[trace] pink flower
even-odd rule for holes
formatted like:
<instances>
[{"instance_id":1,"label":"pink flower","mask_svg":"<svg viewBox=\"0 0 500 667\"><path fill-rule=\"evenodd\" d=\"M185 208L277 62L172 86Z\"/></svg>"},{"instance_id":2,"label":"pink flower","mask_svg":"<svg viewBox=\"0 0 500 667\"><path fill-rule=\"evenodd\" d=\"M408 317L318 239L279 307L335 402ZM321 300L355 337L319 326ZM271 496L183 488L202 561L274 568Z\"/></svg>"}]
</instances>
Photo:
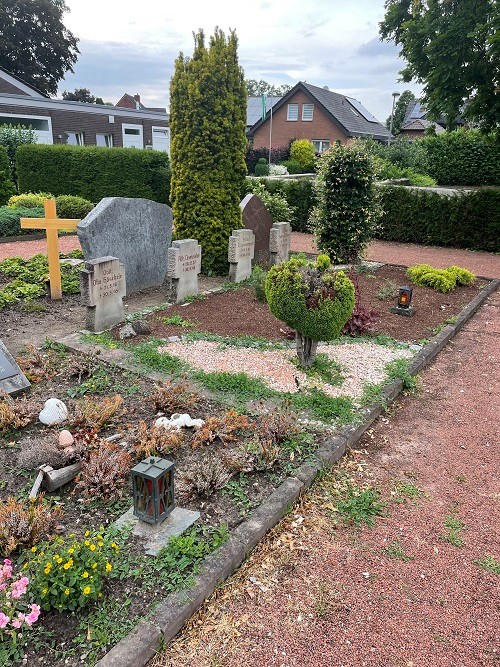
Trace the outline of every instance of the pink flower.
<instances>
[{"instance_id":1,"label":"pink flower","mask_svg":"<svg viewBox=\"0 0 500 667\"><path fill-rule=\"evenodd\" d=\"M25 589L29 582L29 579L26 577L22 577L18 582L18 586L20 585L24 587Z\"/></svg>"},{"instance_id":2,"label":"pink flower","mask_svg":"<svg viewBox=\"0 0 500 667\"><path fill-rule=\"evenodd\" d=\"M5 628L9 622L10 620L11 619L2 612L0 612L0 628Z\"/></svg>"},{"instance_id":3,"label":"pink flower","mask_svg":"<svg viewBox=\"0 0 500 667\"><path fill-rule=\"evenodd\" d=\"M14 588L11 593L12 598L17 599L19 599L22 595L23 594L20 589Z\"/></svg>"},{"instance_id":4,"label":"pink flower","mask_svg":"<svg viewBox=\"0 0 500 667\"><path fill-rule=\"evenodd\" d=\"M13 619L12 622L12 626L15 628L20 628L22 623L17 619Z\"/></svg>"},{"instance_id":5,"label":"pink flower","mask_svg":"<svg viewBox=\"0 0 500 667\"><path fill-rule=\"evenodd\" d=\"M30 626L35 622L37 621L40 614L40 608L37 604L33 604L31 605L31 609L32 611L24 619L26 624Z\"/></svg>"}]
</instances>

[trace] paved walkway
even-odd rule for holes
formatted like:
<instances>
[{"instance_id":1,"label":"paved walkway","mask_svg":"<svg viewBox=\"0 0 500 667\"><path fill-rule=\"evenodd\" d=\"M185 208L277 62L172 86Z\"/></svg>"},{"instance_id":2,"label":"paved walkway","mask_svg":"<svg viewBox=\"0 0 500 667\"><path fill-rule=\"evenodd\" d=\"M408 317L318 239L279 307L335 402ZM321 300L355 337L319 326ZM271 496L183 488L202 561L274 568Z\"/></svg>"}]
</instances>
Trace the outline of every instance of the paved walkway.
<instances>
[{"instance_id":1,"label":"paved walkway","mask_svg":"<svg viewBox=\"0 0 500 667\"><path fill-rule=\"evenodd\" d=\"M498 291L422 375L423 388L417 396L405 397L367 433L352 456L342 461L339 474L328 475L315 485L296 509L262 542L241 569L201 608L175 642L151 662L150 667L395 667L493 667L498 659L498 629L500 625L498 576L487 570L489 565L499 567L498 470L500 451L498 444L500 297ZM347 480L359 487L366 484L380 488L387 516L378 518L373 527L348 525L339 520L337 491ZM401 264L414 261L402 255Z\"/></svg>"},{"instance_id":2,"label":"paved walkway","mask_svg":"<svg viewBox=\"0 0 500 667\"><path fill-rule=\"evenodd\" d=\"M428 263L438 268L444 268L450 265L457 265L468 269L481 276L493 278L500 277L500 256L492 253L479 252L457 249L442 248L412 244L403 244L390 242L374 241L369 246L366 254L367 258L394 264L410 265L420 263ZM28 258L37 253L46 252L46 243L44 239L36 241L26 241L11 243L0 243L0 260L13 256ZM296 232L292 233L292 250L299 252L316 253L317 249L312 235ZM80 247L77 236L60 236L60 248L62 252L68 252Z\"/></svg>"}]
</instances>

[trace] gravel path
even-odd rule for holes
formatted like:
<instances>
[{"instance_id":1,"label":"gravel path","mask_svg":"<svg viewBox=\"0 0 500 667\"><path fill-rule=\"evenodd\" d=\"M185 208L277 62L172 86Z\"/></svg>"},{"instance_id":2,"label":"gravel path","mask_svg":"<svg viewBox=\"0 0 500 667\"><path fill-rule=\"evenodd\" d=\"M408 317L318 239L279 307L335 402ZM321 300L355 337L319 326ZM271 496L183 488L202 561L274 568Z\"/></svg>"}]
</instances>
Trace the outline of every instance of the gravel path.
<instances>
[{"instance_id":1,"label":"gravel path","mask_svg":"<svg viewBox=\"0 0 500 667\"><path fill-rule=\"evenodd\" d=\"M500 297L498 291L439 356L434 364L422 374L423 390L416 396L402 398L388 416L380 419L359 445L358 450L340 465L356 484L370 483L381 489L388 515L369 527L336 525L335 496L329 495L338 483L331 475L319 482L296 509L264 540L234 577L197 613L179 638L151 663L151 667L269 667L493 667L498 661L499 594L498 577L474 563L492 555L500 561L498 511L499 492L497 477L500 456L498 444ZM407 494L418 489L424 494L412 500ZM444 522L459 526L454 537Z\"/></svg>"},{"instance_id":2,"label":"gravel path","mask_svg":"<svg viewBox=\"0 0 500 667\"><path fill-rule=\"evenodd\" d=\"M45 239L38 239L40 240L22 241L0 243L0 261L6 258L16 256L28 259L36 254L41 253L47 254L47 244ZM61 252L66 253L76 249L80 249L80 245L76 235L59 236L59 247Z\"/></svg>"}]
</instances>

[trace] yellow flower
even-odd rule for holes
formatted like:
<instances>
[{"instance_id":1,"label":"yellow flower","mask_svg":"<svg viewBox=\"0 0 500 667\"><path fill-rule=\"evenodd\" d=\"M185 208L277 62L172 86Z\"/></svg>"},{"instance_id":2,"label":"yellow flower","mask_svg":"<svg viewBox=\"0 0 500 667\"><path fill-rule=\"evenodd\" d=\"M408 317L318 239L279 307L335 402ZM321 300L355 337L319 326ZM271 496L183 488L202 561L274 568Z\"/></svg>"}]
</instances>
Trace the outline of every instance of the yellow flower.
<instances>
[{"instance_id":1,"label":"yellow flower","mask_svg":"<svg viewBox=\"0 0 500 667\"><path fill-rule=\"evenodd\" d=\"M101 541L99 541L98 544L99 547L102 547L104 543Z\"/></svg>"},{"instance_id":2,"label":"yellow flower","mask_svg":"<svg viewBox=\"0 0 500 667\"><path fill-rule=\"evenodd\" d=\"M49 574L50 572L50 568L45 568L44 571L45 574Z\"/></svg>"},{"instance_id":3,"label":"yellow flower","mask_svg":"<svg viewBox=\"0 0 500 667\"><path fill-rule=\"evenodd\" d=\"M69 535L69 538L74 538L75 536L73 533Z\"/></svg>"},{"instance_id":4,"label":"yellow flower","mask_svg":"<svg viewBox=\"0 0 500 667\"><path fill-rule=\"evenodd\" d=\"M88 595L89 594L91 590L89 586L88 586L83 589L83 593L84 595Z\"/></svg>"},{"instance_id":5,"label":"yellow flower","mask_svg":"<svg viewBox=\"0 0 500 667\"><path fill-rule=\"evenodd\" d=\"M85 546L89 546L90 542L87 540L85 540L84 543Z\"/></svg>"},{"instance_id":6,"label":"yellow flower","mask_svg":"<svg viewBox=\"0 0 500 667\"><path fill-rule=\"evenodd\" d=\"M75 549L74 551L74 548L69 548L67 552L70 554L74 553Z\"/></svg>"},{"instance_id":7,"label":"yellow flower","mask_svg":"<svg viewBox=\"0 0 500 667\"><path fill-rule=\"evenodd\" d=\"M111 545L112 548L114 549L118 549L118 545L116 543L112 542Z\"/></svg>"},{"instance_id":8,"label":"yellow flower","mask_svg":"<svg viewBox=\"0 0 500 667\"><path fill-rule=\"evenodd\" d=\"M96 547L94 544L91 544L89 548L91 551L95 551Z\"/></svg>"},{"instance_id":9,"label":"yellow flower","mask_svg":"<svg viewBox=\"0 0 500 667\"><path fill-rule=\"evenodd\" d=\"M56 560L60 557L59 556L58 554L54 554L53 557L54 560Z\"/></svg>"},{"instance_id":10,"label":"yellow flower","mask_svg":"<svg viewBox=\"0 0 500 667\"><path fill-rule=\"evenodd\" d=\"M87 578L89 577L89 573L86 571L84 571L82 575L82 578Z\"/></svg>"},{"instance_id":11,"label":"yellow flower","mask_svg":"<svg viewBox=\"0 0 500 667\"><path fill-rule=\"evenodd\" d=\"M45 595L47 594L47 589L45 588L43 589L42 590L42 594Z\"/></svg>"},{"instance_id":12,"label":"yellow flower","mask_svg":"<svg viewBox=\"0 0 500 667\"><path fill-rule=\"evenodd\" d=\"M69 595L70 593L70 591L67 587L64 592L65 592L65 595Z\"/></svg>"},{"instance_id":13,"label":"yellow flower","mask_svg":"<svg viewBox=\"0 0 500 667\"><path fill-rule=\"evenodd\" d=\"M108 571L108 572L112 570L112 565L110 563L106 563L106 571Z\"/></svg>"},{"instance_id":14,"label":"yellow flower","mask_svg":"<svg viewBox=\"0 0 500 667\"><path fill-rule=\"evenodd\" d=\"M90 535L90 531L87 530L85 533L85 537L88 537Z\"/></svg>"},{"instance_id":15,"label":"yellow flower","mask_svg":"<svg viewBox=\"0 0 500 667\"><path fill-rule=\"evenodd\" d=\"M27 569L28 565L26 562L23 566L23 569Z\"/></svg>"},{"instance_id":16,"label":"yellow flower","mask_svg":"<svg viewBox=\"0 0 500 667\"><path fill-rule=\"evenodd\" d=\"M99 598L102 597L103 594L100 592L98 595Z\"/></svg>"},{"instance_id":17,"label":"yellow flower","mask_svg":"<svg viewBox=\"0 0 500 667\"><path fill-rule=\"evenodd\" d=\"M67 570L68 569L72 567L73 563L73 559L69 559L63 566L63 569Z\"/></svg>"},{"instance_id":18,"label":"yellow flower","mask_svg":"<svg viewBox=\"0 0 500 667\"><path fill-rule=\"evenodd\" d=\"M35 546L34 545L31 549L31 550L33 553L37 551L37 547Z\"/></svg>"},{"instance_id":19,"label":"yellow flower","mask_svg":"<svg viewBox=\"0 0 500 667\"><path fill-rule=\"evenodd\" d=\"M95 569L97 568L98 564L99 563L95 562L92 564L92 568Z\"/></svg>"},{"instance_id":20,"label":"yellow flower","mask_svg":"<svg viewBox=\"0 0 500 667\"><path fill-rule=\"evenodd\" d=\"M63 559L63 558L59 556L57 559L57 563L60 564L62 563Z\"/></svg>"}]
</instances>

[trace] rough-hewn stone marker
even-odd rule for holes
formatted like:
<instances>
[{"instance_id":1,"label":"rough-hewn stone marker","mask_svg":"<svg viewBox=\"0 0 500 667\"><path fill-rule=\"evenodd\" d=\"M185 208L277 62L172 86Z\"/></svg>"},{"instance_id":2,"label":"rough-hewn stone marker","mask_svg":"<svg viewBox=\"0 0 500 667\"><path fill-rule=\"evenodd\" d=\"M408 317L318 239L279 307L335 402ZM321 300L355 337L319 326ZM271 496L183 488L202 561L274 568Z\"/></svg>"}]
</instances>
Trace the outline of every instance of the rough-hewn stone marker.
<instances>
[{"instance_id":1,"label":"rough-hewn stone marker","mask_svg":"<svg viewBox=\"0 0 500 667\"><path fill-rule=\"evenodd\" d=\"M99 332L123 322L125 318L124 308L122 299L126 294L125 270L123 264L115 257L108 256L86 262L86 268L81 271L80 276L82 305L87 306L87 327L90 331Z\"/></svg>"},{"instance_id":2,"label":"rough-hewn stone marker","mask_svg":"<svg viewBox=\"0 0 500 667\"><path fill-rule=\"evenodd\" d=\"M11 395L15 395L30 387L30 383L22 372L14 359L0 339L0 389Z\"/></svg>"},{"instance_id":3,"label":"rough-hewn stone marker","mask_svg":"<svg viewBox=\"0 0 500 667\"><path fill-rule=\"evenodd\" d=\"M175 299L177 303L184 301L187 296L195 295L199 293L198 280L198 275L201 270L201 247L195 239L187 239L186 240L174 241L168 251L168 276L170 280L170 288L171 296Z\"/></svg>"},{"instance_id":4,"label":"rough-hewn stone marker","mask_svg":"<svg viewBox=\"0 0 500 667\"><path fill-rule=\"evenodd\" d=\"M274 223L270 233L270 246L271 264L278 264L284 261L288 261L291 241L291 227L289 222L280 222L278 223Z\"/></svg>"},{"instance_id":5,"label":"rough-hewn stone marker","mask_svg":"<svg viewBox=\"0 0 500 667\"><path fill-rule=\"evenodd\" d=\"M242 220L244 228L253 231L255 238L255 244L254 263L268 265L270 261L269 243L270 239L270 231L273 225L271 215L259 197L253 194L249 194L240 202L240 207L242 211Z\"/></svg>"},{"instance_id":6,"label":"rough-hewn stone marker","mask_svg":"<svg viewBox=\"0 0 500 667\"><path fill-rule=\"evenodd\" d=\"M86 261L108 256L117 257L125 267L127 282L127 295L151 287L159 287L164 284L167 274L167 256L172 234L172 212L169 206L144 199L111 197L103 199L80 223L77 228L78 235Z\"/></svg>"},{"instance_id":7,"label":"rough-hewn stone marker","mask_svg":"<svg viewBox=\"0 0 500 667\"><path fill-rule=\"evenodd\" d=\"M254 256L255 246L255 234L249 229L241 229L233 231L229 239L228 256L228 261L230 264L229 278L234 282L240 282L250 277L252 272L252 260Z\"/></svg>"},{"instance_id":8,"label":"rough-hewn stone marker","mask_svg":"<svg viewBox=\"0 0 500 667\"><path fill-rule=\"evenodd\" d=\"M51 300L60 300L62 296L58 237L58 230L75 230L80 220L78 219L58 219L56 213L56 201L53 199L44 200L45 218L20 218L20 225L22 229L43 229L46 233L49 270Z\"/></svg>"}]
</instances>

